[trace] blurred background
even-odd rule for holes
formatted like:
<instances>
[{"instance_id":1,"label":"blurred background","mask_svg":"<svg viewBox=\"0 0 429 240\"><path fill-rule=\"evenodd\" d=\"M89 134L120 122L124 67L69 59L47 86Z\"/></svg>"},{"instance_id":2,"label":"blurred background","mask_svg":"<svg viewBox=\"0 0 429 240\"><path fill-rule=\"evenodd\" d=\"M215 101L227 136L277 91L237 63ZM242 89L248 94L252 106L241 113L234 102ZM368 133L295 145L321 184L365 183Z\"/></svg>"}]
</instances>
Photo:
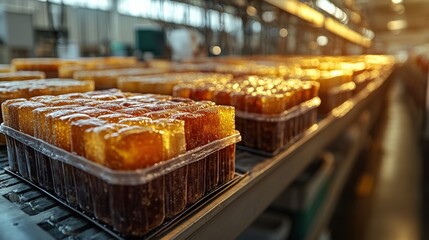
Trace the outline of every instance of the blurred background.
<instances>
[{"instance_id":1,"label":"blurred background","mask_svg":"<svg viewBox=\"0 0 429 240\"><path fill-rule=\"evenodd\" d=\"M0 0L0 64L9 64L13 58L50 58L73 59L84 57L133 56L142 61L157 59L180 62L190 61L197 63L201 59L237 56L242 58L267 55L292 56L310 55L315 56L347 56L373 54L393 55L396 61L396 68L390 77L391 81L388 89L372 112L377 112L368 125L368 133L364 138L351 140L348 134L339 135L296 180L250 225L240 231L239 239L387 239L409 240L429 239L429 189L428 142L429 132L428 121L429 101L427 97L429 54L429 0L208 0ZM338 162L349 158L354 159L347 170L338 170ZM351 157L346 154L356 141L364 142Z\"/></svg>"}]
</instances>

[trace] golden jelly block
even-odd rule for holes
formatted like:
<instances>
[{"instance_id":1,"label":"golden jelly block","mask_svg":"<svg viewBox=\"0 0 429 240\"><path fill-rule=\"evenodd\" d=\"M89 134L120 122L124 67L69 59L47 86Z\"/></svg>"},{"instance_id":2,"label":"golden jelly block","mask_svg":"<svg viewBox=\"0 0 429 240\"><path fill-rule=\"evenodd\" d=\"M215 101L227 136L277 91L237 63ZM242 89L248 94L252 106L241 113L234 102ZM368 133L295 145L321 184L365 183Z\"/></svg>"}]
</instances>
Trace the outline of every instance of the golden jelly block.
<instances>
[{"instance_id":1,"label":"golden jelly block","mask_svg":"<svg viewBox=\"0 0 429 240\"><path fill-rule=\"evenodd\" d=\"M171 95L178 97L186 98L190 98L191 96L192 88L193 90L194 86L190 84L180 84L173 87L173 94Z\"/></svg>"},{"instance_id":2,"label":"golden jelly block","mask_svg":"<svg viewBox=\"0 0 429 240\"><path fill-rule=\"evenodd\" d=\"M19 118L19 130L25 133L30 135L34 135L34 130L33 128L34 124L34 120L32 112L33 110L38 108L45 107L45 105L41 103L35 102L33 102L29 101L31 102L26 102L21 105L18 110Z\"/></svg>"},{"instance_id":3,"label":"golden jelly block","mask_svg":"<svg viewBox=\"0 0 429 240\"><path fill-rule=\"evenodd\" d=\"M66 99L57 99L53 100L47 99L48 100L39 101L42 103L47 105L48 106L61 106L74 105L76 104L74 100Z\"/></svg>"},{"instance_id":4,"label":"golden jelly block","mask_svg":"<svg viewBox=\"0 0 429 240\"><path fill-rule=\"evenodd\" d=\"M108 124L93 128L87 129L84 134L85 156L88 159L92 161L106 166L107 161L106 156L106 152L108 148L112 147L106 142L105 137L109 134L113 133L118 132L120 128L129 127L127 125L113 124Z\"/></svg>"},{"instance_id":5,"label":"golden jelly block","mask_svg":"<svg viewBox=\"0 0 429 240\"><path fill-rule=\"evenodd\" d=\"M91 107L87 108L89 109L83 110L79 113L86 114L92 117L96 117L104 115L113 114L114 112L109 110L101 109Z\"/></svg>"},{"instance_id":6,"label":"golden jelly block","mask_svg":"<svg viewBox=\"0 0 429 240\"><path fill-rule=\"evenodd\" d=\"M34 101L39 102L47 101L57 99L59 98L56 96L49 95L45 95L43 96L37 96L30 98L30 101Z\"/></svg>"},{"instance_id":7,"label":"golden jelly block","mask_svg":"<svg viewBox=\"0 0 429 240\"><path fill-rule=\"evenodd\" d=\"M199 128L198 143L199 141L200 146L204 145L212 141L216 140L220 138L220 117L219 112L216 106L208 108L207 108L196 111L195 113L198 114L202 115L202 122Z\"/></svg>"},{"instance_id":8,"label":"golden jelly block","mask_svg":"<svg viewBox=\"0 0 429 240\"><path fill-rule=\"evenodd\" d=\"M30 101L19 101L8 104L7 105L7 109L8 109L7 113L9 120L8 125L12 128L19 130L19 107L23 105L24 103L28 103Z\"/></svg>"},{"instance_id":9,"label":"golden jelly block","mask_svg":"<svg viewBox=\"0 0 429 240\"><path fill-rule=\"evenodd\" d=\"M237 110L244 111L245 111L245 99L246 93L242 92L235 92L231 94L231 100L232 106L234 106Z\"/></svg>"},{"instance_id":10,"label":"golden jelly block","mask_svg":"<svg viewBox=\"0 0 429 240\"><path fill-rule=\"evenodd\" d=\"M52 144L56 145L54 141L54 122L61 117L67 115L80 112L79 111L79 107L75 108L64 108L47 113L44 118L45 120L44 127L45 125L45 141Z\"/></svg>"},{"instance_id":11,"label":"golden jelly block","mask_svg":"<svg viewBox=\"0 0 429 240\"><path fill-rule=\"evenodd\" d=\"M132 126L137 126L148 127L152 126L154 122L155 121L150 118L146 117L134 117L130 118L127 118L119 121L120 124L124 124Z\"/></svg>"},{"instance_id":12,"label":"golden jelly block","mask_svg":"<svg viewBox=\"0 0 429 240\"><path fill-rule=\"evenodd\" d=\"M260 97L262 106L262 113L265 114L279 114L283 112L286 108L284 95L282 94L273 94L271 95L263 95Z\"/></svg>"},{"instance_id":13,"label":"golden jelly block","mask_svg":"<svg viewBox=\"0 0 429 240\"><path fill-rule=\"evenodd\" d=\"M51 92L49 88L45 86L37 86L29 88L29 96L31 97L45 95L49 95Z\"/></svg>"},{"instance_id":14,"label":"golden jelly block","mask_svg":"<svg viewBox=\"0 0 429 240\"><path fill-rule=\"evenodd\" d=\"M176 108L182 106L188 105L188 103L180 102L163 101L159 101L161 102L158 102L146 105L144 107L152 111L158 111L170 109Z\"/></svg>"},{"instance_id":15,"label":"golden jelly block","mask_svg":"<svg viewBox=\"0 0 429 240\"><path fill-rule=\"evenodd\" d=\"M34 132L33 136L42 140L46 140L46 114L50 113L51 112L64 109L64 107L62 106L59 106L55 107L44 107L36 109L35 108L32 112L34 123L33 128ZM74 107L78 107L76 104L75 106L71 106ZM68 108L67 106L66 109Z\"/></svg>"},{"instance_id":16,"label":"golden jelly block","mask_svg":"<svg viewBox=\"0 0 429 240\"><path fill-rule=\"evenodd\" d=\"M118 97L114 95L106 94L102 95L95 95L90 97L91 99L99 101L105 101L118 99Z\"/></svg>"},{"instance_id":17,"label":"golden jelly block","mask_svg":"<svg viewBox=\"0 0 429 240\"><path fill-rule=\"evenodd\" d=\"M235 111L234 107L228 106L215 106L218 112L219 116L220 125L219 130L219 137L222 138L230 136L234 134L235 132Z\"/></svg>"},{"instance_id":18,"label":"golden jelly block","mask_svg":"<svg viewBox=\"0 0 429 240\"><path fill-rule=\"evenodd\" d=\"M202 101L200 100L214 100L214 89L211 87L197 87L196 89L195 87L191 93L191 99Z\"/></svg>"},{"instance_id":19,"label":"golden jelly block","mask_svg":"<svg viewBox=\"0 0 429 240\"><path fill-rule=\"evenodd\" d=\"M214 99L213 99L216 104L223 105L232 105L231 91L227 90L217 90L214 94Z\"/></svg>"},{"instance_id":20,"label":"golden jelly block","mask_svg":"<svg viewBox=\"0 0 429 240\"><path fill-rule=\"evenodd\" d=\"M87 119L83 119L71 122L71 151L81 156L86 156L85 152L85 148L84 135L86 130L104 125L106 122L102 120L95 118L91 118Z\"/></svg>"},{"instance_id":21,"label":"golden jelly block","mask_svg":"<svg viewBox=\"0 0 429 240\"><path fill-rule=\"evenodd\" d=\"M89 96L84 93L67 93L69 94L64 94L59 96L60 98L65 99L80 99L89 98Z\"/></svg>"},{"instance_id":22,"label":"golden jelly block","mask_svg":"<svg viewBox=\"0 0 429 240\"><path fill-rule=\"evenodd\" d=\"M244 111L248 112L261 113L263 112L263 108L262 97L260 94L254 93L250 93L252 94L245 95L244 98L245 103L244 107Z\"/></svg>"},{"instance_id":23,"label":"golden jelly block","mask_svg":"<svg viewBox=\"0 0 429 240\"><path fill-rule=\"evenodd\" d=\"M121 129L117 132L109 134L105 137L105 141L109 144L109 148L106 148L106 161L105 163L109 168L123 170L132 170L144 168L153 165L166 159L166 156L163 155L164 150L163 139L163 133L149 128L141 127L129 127Z\"/></svg>"},{"instance_id":24,"label":"golden jelly block","mask_svg":"<svg viewBox=\"0 0 429 240\"><path fill-rule=\"evenodd\" d=\"M210 107L214 105L214 102L208 101L203 101L199 102L195 102L189 105L178 107L174 109L183 112L194 112L198 110Z\"/></svg>"},{"instance_id":25,"label":"golden jelly block","mask_svg":"<svg viewBox=\"0 0 429 240\"><path fill-rule=\"evenodd\" d=\"M54 120L53 125L53 143L57 146L68 151L72 150L71 149L71 123L78 120L84 119L88 119L90 118L87 114L73 113L75 114L66 115Z\"/></svg>"},{"instance_id":26,"label":"golden jelly block","mask_svg":"<svg viewBox=\"0 0 429 240\"><path fill-rule=\"evenodd\" d=\"M8 100L4 102L1 104L2 112L2 117L5 125L11 127L12 118L11 118L9 109L9 105L16 103L24 102L27 101L26 99L22 98L17 98L19 99L14 99Z\"/></svg>"},{"instance_id":27,"label":"golden jelly block","mask_svg":"<svg viewBox=\"0 0 429 240\"><path fill-rule=\"evenodd\" d=\"M168 109L166 110L158 111L154 112L150 112L143 115L141 116L143 117L147 117L153 119L169 118L173 115L181 112L173 109Z\"/></svg>"},{"instance_id":28,"label":"golden jelly block","mask_svg":"<svg viewBox=\"0 0 429 240\"><path fill-rule=\"evenodd\" d=\"M131 108L127 108L120 110L119 109L119 113L131 115L135 117L142 116L142 115L147 113L151 111L143 107L133 107Z\"/></svg>"},{"instance_id":29,"label":"golden jelly block","mask_svg":"<svg viewBox=\"0 0 429 240\"><path fill-rule=\"evenodd\" d=\"M114 113L112 114L102 115L98 117L101 120L103 120L110 123L118 123L120 120L133 117L132 115L118 113Z\"/></svg>"},{"instance_id":30,"label":"golden jelly block","mask_svg":"<svg viewBox=\"0 0 429 240\"><path fill-rule=\"evenodd\" d=\"M160 119L154 121L156 129L163 132L165 136L164 139L164 148L166 159L170 159L179 155L186 152L186 147L185 130L184 128L185 122L180 120L170 119Z\"/></svg>"},{"instance_id":31,"label":"golden jelly block","mask_svg":"<svg viewBox=\"0 0 429 240\"><path fill-rule=\"evenodd\" d=\"M101 103L95 106L95 107L100 109L104 109L112 111L116 111L124 108L125 107L115 104L107 103L99 102Z\"/></svg>"},{"instance_id":32,"label":"golden jelly block","mask_svg":"<svg viewBox=\"0 0 429 240\"><path fill-rule=\"evenodd\" d=\"M149 118L143 117L136 117L122 120L118 123L133 126L137 126L146 127L155 130L162 131L164 134L163 142L164 140L164 156L168 159L178 156L186 151L186 146L184 125L184 121L171 119L165 119L153 120Z\"/></svg>"},{"instance_id":33,"label":"golden jelly block","mask_svg":"<svg viewBox=\"0 0 429 240\"><path fill-rule=\"evenodd\" d=\"M203 140L203 135L202 137L203 132L201 130L202 126L207 124L206 120L203 114L182 112L184 113L177 113L171 116L172 120L173 119L183 120L185 122L184 127L185 131L186 147L187 151L203 145L205 144Z\"/></svg>"},{"instance_id":34,"label":"golden jelly block","mask_svg":"<svg viewBox=\"0 0 429 240\"><path fill-rule=\"evenodd\" d=\"M196 102L192 100L193 99L178 97L174 97L168 100L171 102L181 102L183 103L192 104ZM209 101L205 101L203 102L207 102Z\"/></svg>"}]
</instances>

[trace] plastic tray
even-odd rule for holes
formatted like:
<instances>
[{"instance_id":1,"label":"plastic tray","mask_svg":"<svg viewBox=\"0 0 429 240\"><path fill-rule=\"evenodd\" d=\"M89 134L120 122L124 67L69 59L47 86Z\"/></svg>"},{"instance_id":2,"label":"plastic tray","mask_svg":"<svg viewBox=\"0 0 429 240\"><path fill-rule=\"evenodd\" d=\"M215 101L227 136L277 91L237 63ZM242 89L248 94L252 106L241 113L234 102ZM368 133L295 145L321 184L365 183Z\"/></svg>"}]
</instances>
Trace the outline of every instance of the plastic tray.
<instances>
[{"instance_id":1,"label":"plastic tray","mask_svg":"<svg viewBox=\"0 0 429 240\"><path fill-rule=\"evenodd\" d=\"M244 177L244 175L236 173L232 180L214 189L207 194L195 203L186 208L185 210L176 216L166 221L160 226L150 231L144 235L143 239L147 240L154 239L158 239L164 234L171 230L178 224L189 216L197 211L202 208L204 204L217 197L239 181ZM111 227L104 224L98 221L90 215L80 209L72 206L64 200L59 198L53 194L49 191L47 191L29 180L24 178L16 172L12 172L8 166L5 169L7 172L29 184L55 200L61 204L65 206L102 229L111 236L115 239L125 239L124 236L117 232Z\"/></svg>"},{"instance_id":2,"label":"plastic tray","mask_svg":"<svg viewBox=\"0 0 429 240\"><path fill-rule=\"evenodd\" d=\"M317 110L321 103L320 99L316 97L290 109L280 114L272 115L268 115L253 113L238 111L236 111L236 128L242 134L243 141L239 143L242 149L265 155L274 155L283 149L295 142L302 134L306 130L316 123L317 119Z\"/></svg>"},{"instance_id":3,"label":"plastic tray","mask_svg":"<svg viewBox=\"0 0 429 240\"><path fill-rule=\"evenodd\" d=\"M116 231L125 236L142 236L159 226L166 220L170 219L179 214L186 208L199 200L212 190L234 178L235 152L235 145L241 138L239 133L224 138L187 152L177 157L145 169L130 171L122 171L112 170L23 133L2 124L0 129L6 136L8 148L9 162L11 170L45 189L54 193L58 198L63 199L70 205L78 208L102 222L112 227Z\"/></svg>"},{"instance_id":4,"label":"plastic tray","mask_svg":"<svg viewBox=\"0 0 429 240\"><path fill-rule=\"evenodd\" d=\"M349 82L335 88L333 88L326 94L321 94L319 95L321 99L322 103L319 109L319 113L323 114L327 114L328 113L335 108L339 106L346 101L353 97L354 91L355 93L356 86L354 82Z\"/></svg>"}]
</instances>

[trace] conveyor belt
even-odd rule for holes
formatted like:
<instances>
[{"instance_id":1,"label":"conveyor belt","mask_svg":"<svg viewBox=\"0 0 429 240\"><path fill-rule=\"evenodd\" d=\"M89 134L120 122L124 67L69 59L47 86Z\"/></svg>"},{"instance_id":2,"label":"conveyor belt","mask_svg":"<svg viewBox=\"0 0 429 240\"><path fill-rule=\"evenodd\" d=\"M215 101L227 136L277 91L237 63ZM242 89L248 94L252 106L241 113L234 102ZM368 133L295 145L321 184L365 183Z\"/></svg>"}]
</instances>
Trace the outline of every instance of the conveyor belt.
<instances>
[{"instance_id":1,"label":"conveyor belt","mask_svg":"<svg viewBox=\"0 0 429 240\"><path fill-rule=\"evenodd\" d=\"M8 165L6 148L0 148L0 211L0 239L101 239L101 240L114 238L89 221L70 210L35 188L2 169Z\"/></svg>"}]
</instances>

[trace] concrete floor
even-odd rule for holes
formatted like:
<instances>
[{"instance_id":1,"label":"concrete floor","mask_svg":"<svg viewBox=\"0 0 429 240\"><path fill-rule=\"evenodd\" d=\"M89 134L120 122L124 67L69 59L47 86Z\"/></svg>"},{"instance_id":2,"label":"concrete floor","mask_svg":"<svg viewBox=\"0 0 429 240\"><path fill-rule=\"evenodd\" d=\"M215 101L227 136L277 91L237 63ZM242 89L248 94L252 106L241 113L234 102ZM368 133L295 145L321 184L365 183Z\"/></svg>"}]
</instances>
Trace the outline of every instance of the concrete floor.
<instances>
[{"instance_id":1,"label":"concrete floor","mask_svg":"<svg viewBox=\"0 0 429 240\"><path fill-rule=\"evenodd\" d=\"M409 69L403 68L398 73L389 94L387 109L378 122L374 132L372 144L367 151L362 154L341 198L331 223L331 229L332 239L405 240L427 239L426 230L429 226L425 224L427 212L423 205L424 199L429 189L425 188L426 184L424 171L423 152L426 148L421 149L420 140L421 131L418 114L414 111L409 97L402 80L408 76Z\"/></svg>"}]
</instances>

